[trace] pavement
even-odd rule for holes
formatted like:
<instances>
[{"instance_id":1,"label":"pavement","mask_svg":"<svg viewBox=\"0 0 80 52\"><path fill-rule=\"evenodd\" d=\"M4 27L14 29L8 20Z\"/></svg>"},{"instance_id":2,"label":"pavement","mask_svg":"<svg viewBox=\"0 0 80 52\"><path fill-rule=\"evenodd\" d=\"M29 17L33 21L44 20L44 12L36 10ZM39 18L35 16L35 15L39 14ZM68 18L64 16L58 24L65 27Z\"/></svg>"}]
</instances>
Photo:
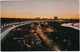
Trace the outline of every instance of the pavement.
<instances>
[{"instance_id":1,"label":"pavement","mask_svg":"<svg viewBox=\"0 0 80 52\"><path fill-rule=\"evenodd\" d=\"M52 41L50 41L52 40L48 38L43 32L40 27L37 27L37 32L39 35L46 43L49 47L50 48L52 49L50 50L59 51L60 51L59 47Z\"/></svg>"},{"instance_id":2,"label":"pavement","mask_svg":"<svg viewBox=\"0 0 80 52\"><path fill-rule=\"evenodd\" d=\"M80 30L80 28L79 27L74 25L75 26L71 25L74 23L68 23L66 24L62 24L61 26L69 27L73 28L77 30Z\"/></svg>"},{"instance_id":3,"label":"pavement","mask_svg":"<svg viewBox=\"0 0 80 52\"><path fill-rule=\"evenodd\" d=\"M59 51L60 51L59 46L57 45L50 39L43 33L42 29L38 26L37 27L37 32L39 35L46 43L49 47L50 48L52 49L50 50ZM25 25L27 24L18 24L20 25L15 25L7 29L0 33L1 34L0 41L13 29L19 26ZM28 22L28 24L29 24L29 23Z\"/></svg>"},{"instance_id":4,"label":"pavement","mask_svg":"<svg viewBox=\"0 0 80 52\"><path fill-rule=\"evenodd\" d=\"M0 38L0 42L11 30L19 26L25 25L28 24L28 23L24 24L15 25L7 29L0 33L1 34Z\"/></svg>"}]
</instances>

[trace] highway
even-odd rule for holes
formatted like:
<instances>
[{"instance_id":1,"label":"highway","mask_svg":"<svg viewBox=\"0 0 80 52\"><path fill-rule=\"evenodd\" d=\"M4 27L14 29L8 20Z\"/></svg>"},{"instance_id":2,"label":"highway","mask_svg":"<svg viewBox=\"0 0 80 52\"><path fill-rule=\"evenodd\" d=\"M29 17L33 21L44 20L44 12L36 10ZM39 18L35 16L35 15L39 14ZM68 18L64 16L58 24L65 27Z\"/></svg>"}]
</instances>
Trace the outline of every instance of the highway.
<instances>
[{"instance_id":1,"label":"highway","mask_svg":"<svg viewBox=\"0 0 80 52\"><path fill-rule=\"evenodd\" d=\"M1 39L0 37L1 40L13 29L19 26L25 25L27 24L21 24L17 25L13 24L14 25L4 28L6 29L1 30ZM3 30L4 30L4 31L3 32Z\"/></svg>"},{"instance_id":2,"label":"highway","mask_svg":"<svg viewBox=\"0 0 80 52\"><path fill-rule=\"evenodd\" d=\"M9 32L13 29L20 26L32 23L33 22L41 22L39 21L25 21L23 22L11 23L11 25L3 28L0 28L1 33L0 31L1 37L0 39L2 40L8 33Z\"/></svg>"},{"instance_id":3,"label":"highway","mask_svg":"<svg viewBox=\"0 0 80 52\"><path fill-rule=\"evenodd\" d=\"M18 23L20 22L16 23L13 23L13 25L7 27L2 29L1 34L1 40L13 29L20 26L28 24L35 22L43 22L41 21L34 21L30 22L32 21L28 21L26 22L22 22ZM50 48L51 50L60 51L60 50L55 44L53 45L51 40L47 37L46 36L43 32L38 26L37 28L37 32L39 35L46 43ZM36 35L35 33L34 35L36 38L37 39L39 40L40 43L40 38L37 36Z\"/></svg>"},{"instance_id":4,"label":"highway","mask_svg":"<svg viewBox=\"0 0 80 52\"><path fill-rule=\"evenodd\" d=\"M48 28L51 28L50 26L54 26L52 28L54 31L51 32L53 34L49 34L50 31L52 30L48 29L49 30L46 29L41 26L41 22L47 22L44 20L40 21L27 21L21 22L13 23L9 26L8 26L1 28L2 30L0 34L1 34L1 40L3 40L8 34L8 37L6 41L5 39L6 44L9 44L6 42L10 40L8 39L13 39L9 41L13 41L15 39L17 42L20 42L20 40L17 41L18 40L14 38L23 39L24 44L26 44L26 47L27 46L31 47L32 46L32 43L31 46L29 46L31 45L27 45L25 42L24 36L22 35L26 35L24 33L28 32L29 31L28 35L29 34L31 34L30 36L32 36L32 35L33 34L33 38L34 36L35 38L35 39L37 42L38 43L34 44L33 41L32 42L34 45L33 46L32 50L33 49L38 50L38 51L41 50L46 50L55 51L70 50L78 50L78 36L77 32L79 31L71 29L70 30L75 32L73 33L69 31L70 32L66 31L70 28L61 27L57 27L60 25L54 25L58 23L54 22L49 22L52 23L47 25L49 25ZM34 28L33 28L30 29L28 25L30 25L31 24L35 24L36 26L35 25L36 30L35 33L33 33L31 33L35 31L34 30ZM22 34L19 36L23 36L23 37L19 38L21 37L17 37L18 34ZM39 49L35 49L37 48L34 46L37 46L37 44L40 44L38 46ZM10 42L9 43L11 43L9 46L14 44ZM76 37L75 38L74 40L72 36ZM3 48L5 43L1 44L3 45ZM10 34L10 33L14 35L13 36L11 35ZM76 36L74 35L71 34L76 34ZM75 40L77 43L74 43ZM35 27L33 25L30 26ZM42 41L44 41L43 43L42 45ZM40 47L42 48L39 48L39 46L41 46ZM45 27L47 28L48 27L44 26ZM33 30L31 31L30 32L31 29ZM26 32L24 31L27 30ZM37 26L36 24L37 22ZM44 23L43 25L45 25ZM45 29L46 31L44 31ZM47 31L48 31L49 31L48 33ZM31 49L31 48L28 48L30 49ZM4 50L6 49L2 49ZM13 50L15 50L14 48ZM16 29L18 30L15 30ZM66 30L63 30L64 29ZM77 49L74 49L75 48ZM33 39L34 40L34 38Z\"/></svg>"},{"instance_id":5,"label":"highway","mask_svg":"<svg viewBox=\"0 0 80 52\"><path fill-rule=\"evenodd\" d=\"M68 24L65 23L60 25L62 26L69 27L73 28L77 30L80 30L80 29L79 25L75 26L77 25L72 25L75 23L66 23Z\"/></svg>"},{"instance_id":6,"label":"highway","mask_svg":"<svg viewBox=\"0 0 80 52\"><path fill-rule=\"evenodd\" d=\"M48 21L50 20L39 20L41 21L37 20L35 21L28 21L20 22L10 23L9 25L7 24L1 25L0 32L1 30L0 35L1 33L1 38L0 39L4 39L2 38L5 37L7 33L13 29L13 28L24 25L35 22L39 22Z\"/></svg>"},{"instance_id":7,"label":"highway","mask_svg":"<svg viewBox=\"0 0 80 52\"><path fill-rule=\"evenodd\" d=\"M60 51L59 46L58 48L58 44L57 46L53 41L50 41L52 40L48 38L43 32L40 28L41 27L37 27L37 32L39 35L46 43L51 49L51 50L56 51Z\"/></svg>"},{"instance_id":8,"label":"highway","mask_svg":"<svg viewBox=\"0 0 80 52\"><path fill-rule=\"evenodd\" d=\"M1 41L4 37L7 36L8 33L13 29L17 27L22 26L23 25L29 24L33 22L28 21L28 22L25 22L25 24L19 24L17 23L19 25L16 25L15 24L11 27L10 28L8 27L8 28L6 28L6 30L3 31L3 32L1 32ZM36 34L33 35L35 36L39 44L41 41L40 41L40 38ZM29 23L28 22L29 22Z\"/></svg>"}]
</instances>

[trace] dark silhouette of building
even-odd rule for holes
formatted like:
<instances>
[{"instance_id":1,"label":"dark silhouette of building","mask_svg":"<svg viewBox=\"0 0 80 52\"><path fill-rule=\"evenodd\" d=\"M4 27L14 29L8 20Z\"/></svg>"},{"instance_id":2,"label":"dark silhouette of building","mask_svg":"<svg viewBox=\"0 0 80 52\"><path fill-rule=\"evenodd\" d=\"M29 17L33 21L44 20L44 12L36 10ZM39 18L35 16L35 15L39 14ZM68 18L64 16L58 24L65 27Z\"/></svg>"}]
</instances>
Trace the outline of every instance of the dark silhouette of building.
<instances>
[{"instance_id":1,"label":"dark silhouette of building","mask_svg":"<svg viewBox=\"0 0 80 52\"><path fill-rule=\"evenodd\" d=\"M36 19L40 19L40 17L36 17Z\"/></svg>"},{"instance_id":2,"label":"dark silhouette of building","mask_svg":"<svg viewBox=\"0 0 80 52\"><path fill-rule=\"evenodd\" d=\"M56 20L59 18L56 16L53 18Z\"/></svg>"},{"instance_id":3,"label":"dark silhouette of building","mask_svg":"<svg viewBox=\"0 0 80 52\"><path fill-rule=\"evenodd\" d=\"M46 19L48 18L44 18L42 19Z\"/></svg>"}]
</instances>

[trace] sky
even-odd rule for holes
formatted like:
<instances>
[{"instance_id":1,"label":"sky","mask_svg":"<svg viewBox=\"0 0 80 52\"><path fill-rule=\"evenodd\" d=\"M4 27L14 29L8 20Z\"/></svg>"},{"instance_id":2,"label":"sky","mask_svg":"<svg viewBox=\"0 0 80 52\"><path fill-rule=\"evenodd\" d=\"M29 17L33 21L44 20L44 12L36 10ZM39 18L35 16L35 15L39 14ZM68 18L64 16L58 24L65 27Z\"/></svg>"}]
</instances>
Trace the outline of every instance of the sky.
<instances>
[{"instance_id":1,"label":"sky","mask_svg":"<svg viewBox=\"0 0 80 52\"><path fill-rule=\"evenodd\" d=\"M25 0L27 1L23 0L24 1L20 0L21 1L15 0L17 1L1 1L1 14L0 15L3 19L3 17L8 18L34 18L38 17L43 18L49 18L47 19L51 18L55 18L53 17L56 16L59 18L63 18L66 19L64 18L68 19L72 18L73 19L78 19L79 17L79 0Z\"/></svg>"}]
</instances>

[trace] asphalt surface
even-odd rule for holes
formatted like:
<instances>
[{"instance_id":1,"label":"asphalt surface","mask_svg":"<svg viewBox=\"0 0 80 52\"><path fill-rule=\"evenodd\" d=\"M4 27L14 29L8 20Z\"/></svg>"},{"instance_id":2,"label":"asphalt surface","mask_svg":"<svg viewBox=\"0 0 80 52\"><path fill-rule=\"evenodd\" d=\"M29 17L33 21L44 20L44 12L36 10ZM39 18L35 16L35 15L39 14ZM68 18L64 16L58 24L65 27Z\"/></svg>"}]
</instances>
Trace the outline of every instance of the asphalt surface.
<instances>
[{"instance_id":1,"label":"asphalt surface","mask_svg":"<svg viewBox=\"0 0 80 52\"><path fill-rule=\"evenodd\" d=\"M31 25L29 24L18 27L12 29L14 30L10 30L10 32L6 32L7 34L1 41L1 46L2 44L1 48L3 48L0 50L5 51L78 51L79 49L79 30L76 30L72 28L64 27L60 26L60 24L55 22L49 22L48 26L44 26L44 24L37 23L40 25L38 27L38 25L34 28L32 28L28 25ZM48 31L50 32L45 31L47 27L52 29L55 31L52 32ZM26 39L25 38L24 36L26 36L26 34L30 34L28 35L31 36ZM37 31L34 33L30 33L34 31L29 32L30 30L34 30L34 29ZM34 43L34 42L38 42L38 44L36 43ZM28 45L26 47L26 44L30 44ZM25 41L28 40L28 42ZM31 42L33 41L33 44ZM36 22L35 24L37 24ZM27 47L28 46L30 47Z\"/></svg>"},{"instance_id":2,"label":"asphalt surface","mask_svg":"<svg viewBox=\"0 0 80 52\"><path fill-rule=\"evenodd\" d=\"M59 47L58 46L59 45L57 45L52 41L50 41L52 40L48 38L38 26L37 29L37 34L38 32L39 36L41 36L41 37L51 49L51 50L56 51L60 51ZM58 48L54 47L57 46L58 47ZM53 42L53 43L52 44L52 42Z\"/></svg>"}]
</instances>

